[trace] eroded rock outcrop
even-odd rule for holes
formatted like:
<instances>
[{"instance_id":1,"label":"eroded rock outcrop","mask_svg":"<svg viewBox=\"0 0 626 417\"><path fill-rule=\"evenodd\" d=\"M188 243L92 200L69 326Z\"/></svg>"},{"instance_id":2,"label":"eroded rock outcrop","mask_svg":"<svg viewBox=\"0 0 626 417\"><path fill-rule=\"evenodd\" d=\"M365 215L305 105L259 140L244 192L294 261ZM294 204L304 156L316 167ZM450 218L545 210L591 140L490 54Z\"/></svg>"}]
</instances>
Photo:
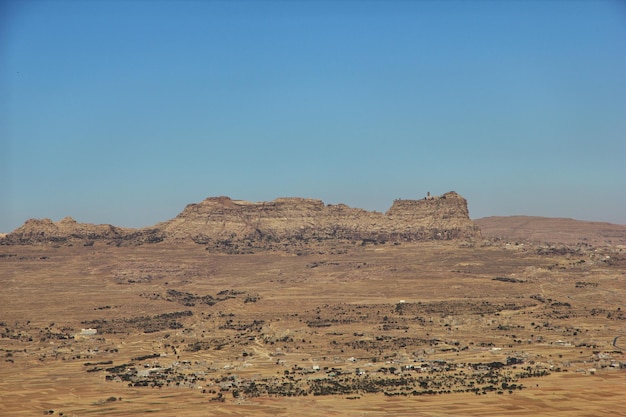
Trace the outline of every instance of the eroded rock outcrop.
<instances>
[{"instance_id":1,"label":"eroded rock outcrop","mask_svg":"<svg viewBox=\"0 0 626 417\"><path fill-rule=\"evenodd\" d=\"M254 203L245 201L233 200L227 197L216 197L208 198L200 203L188 205L176 218L158 225L166 240L190 240L225 250L244 251L246 247L253 248L261 247L286 249L306 244L328 241L373 242L377 243L439 239L444 240L461 238L470 239L479 235L479 230L469 218L466 199L453 192L449 192L439 197L419 200L396 200L387 213L372 212L343 205L326 205L320 200L297 198L282 198L269 202Z\"/></svg>"},{"instance_id":2,"label":"eroded rock outcrop","mask_svg":"<svg viewBox=\"0 0 626 417\"><path fill-rule=\"evenodd\" d=\"M139 229L120 228L109 225L97 225L78 223L69 217L55 223L48 219L30 220L3 239L4 244L29 244L49 242L89 241L100 240L109 242L138 244L164 241L173 243L190 241L206 245L208 249L233 253L245 253L263 249L271 249L292 251L300 247L330 243L377 243L430 240L471 239L479 235L479 230L469 218L466 200L455 192L450 192L441 196L415 200L396 200L388 211L384 213L349 207L343 204L326 205L320 200L300 198L280 198L270 202L251 202L231 199L227 197L210 197L199 203L189 205L175 218L149 228Z\"/></svg>"},{"instance_id":3,"label":"eroded rock outcrop","mask_svg":"<svg viewBox=\"0 0 626 417\"><path fill-rule=\"evenodd\" d=\"M122 228L106 224L99 224L79 223L69 216L57 222L47 219L29 219L21 226L0 240L1 244L17 244L26 245L30 244L51 243L67 244L80 243L88 245L96 241L105 241L109 243L120 244L127 242L136 244L157 242L163 240L159 231L152 228L138 229Z\"/></svg>"}]
</instances>

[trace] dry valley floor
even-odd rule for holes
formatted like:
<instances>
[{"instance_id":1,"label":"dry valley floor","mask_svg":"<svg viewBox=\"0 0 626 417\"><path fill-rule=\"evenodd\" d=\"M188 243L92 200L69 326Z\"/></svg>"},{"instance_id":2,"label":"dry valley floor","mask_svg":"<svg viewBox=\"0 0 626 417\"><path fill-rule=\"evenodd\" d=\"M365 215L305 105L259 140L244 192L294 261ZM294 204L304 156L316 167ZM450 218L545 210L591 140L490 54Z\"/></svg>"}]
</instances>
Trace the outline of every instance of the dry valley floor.
<instances>
[{"instance_id":1,"label":"dry valley floor","mask_svg":"<svg viewBox=\"0 0 626 417\"><path fill-rule=\"evenodd\" d=\"M603 416L625 415L626 393L626 253L618 247L559 246L457 241L324 247L299 255L270 252L242 255L211 254L200 245L155 244L120 248L98 242L92 246L0 246L0 415L119 416L127 415L182 416L207 415L399 416L498 415Z\"/></svg>"}]
</instances>

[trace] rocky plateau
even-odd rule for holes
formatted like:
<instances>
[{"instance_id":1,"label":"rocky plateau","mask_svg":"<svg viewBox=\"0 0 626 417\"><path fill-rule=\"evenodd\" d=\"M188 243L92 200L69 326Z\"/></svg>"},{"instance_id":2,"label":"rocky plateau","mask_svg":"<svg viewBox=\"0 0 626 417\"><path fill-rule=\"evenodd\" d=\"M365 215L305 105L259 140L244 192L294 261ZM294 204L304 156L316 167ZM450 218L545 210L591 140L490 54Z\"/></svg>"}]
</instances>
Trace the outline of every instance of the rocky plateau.
<instances>
[{"instance_id":1,"label":"rocky plateau","mask_svg":"<svg viewBox=\"0 0 626 417\"><path fill-rule=\"evenodd\" d=\"M8 245L41 244L47 243L92 245L96 241L117 245L135 245L148 243L193 241L217 252L238 253L250 253L262 249L295 250L330 241L334 243L376 243L463 239L473 239L480 236L480 229L470 220L466 199L453 191L439 196L431 196L418 200L396 200L387 212L383 213L350 207L344 204L326 205L321 200L301 198L279 198L270 202L251 202L223 197L210 197L199 203L187 205L183 211L173 219L145 228L135 229L104 225L80 223L69 217L56 222L46 219L30 219L23 225L0 239L0 244Z\"/></svg>"}]
</instances>

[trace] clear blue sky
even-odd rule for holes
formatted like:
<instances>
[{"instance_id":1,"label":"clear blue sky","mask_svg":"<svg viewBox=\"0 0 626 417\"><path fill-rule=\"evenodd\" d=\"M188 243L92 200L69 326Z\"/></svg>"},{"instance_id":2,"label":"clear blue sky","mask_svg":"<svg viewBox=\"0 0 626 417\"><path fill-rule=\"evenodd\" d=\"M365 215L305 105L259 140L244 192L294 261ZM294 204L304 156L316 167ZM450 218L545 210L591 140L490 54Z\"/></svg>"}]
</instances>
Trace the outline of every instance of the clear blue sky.
<instances>
[{"instance_id":1,"label":"clear blue sky","mask_svg":"<svg viewBox=\"0 0 626 417\"><path fill-rule=\"evenodd\" d=\"M226 1L0 1L0 231L9 232L30 218L73 216L77 221L139 227L166 220L181 212L186 204L221 195L253 201L267 201L286 196L308 197L384 212L395 198L420 198L453 190L468 198L471 217L524 214L626 223L626 5L619 1Z\"/></svg>"}]
</instances>

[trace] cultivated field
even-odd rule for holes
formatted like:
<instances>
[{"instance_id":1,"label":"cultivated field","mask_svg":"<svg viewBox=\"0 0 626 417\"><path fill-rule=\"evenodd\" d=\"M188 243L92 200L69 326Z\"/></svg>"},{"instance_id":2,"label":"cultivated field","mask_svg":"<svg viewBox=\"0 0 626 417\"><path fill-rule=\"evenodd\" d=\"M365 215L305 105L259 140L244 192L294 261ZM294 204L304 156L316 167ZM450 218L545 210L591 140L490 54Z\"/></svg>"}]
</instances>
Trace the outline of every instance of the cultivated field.
<instances>
[{"instance_id":1,"label":"cultivated field","mask_svg":"<svg viewBox=\"0 0 626 417\"><path fill-rule=\"evenodd\" d=\"M58 415L251 416L257 415L354 416L502 416L607 416L626 415L626 255L621 248L453 242L436 242L323 247L302 255L267 252L245 255L210 254L202 245L154 244L121 248L98 242L91 246L0 246L0 416Z\"/></svg>"}]
</instances>

